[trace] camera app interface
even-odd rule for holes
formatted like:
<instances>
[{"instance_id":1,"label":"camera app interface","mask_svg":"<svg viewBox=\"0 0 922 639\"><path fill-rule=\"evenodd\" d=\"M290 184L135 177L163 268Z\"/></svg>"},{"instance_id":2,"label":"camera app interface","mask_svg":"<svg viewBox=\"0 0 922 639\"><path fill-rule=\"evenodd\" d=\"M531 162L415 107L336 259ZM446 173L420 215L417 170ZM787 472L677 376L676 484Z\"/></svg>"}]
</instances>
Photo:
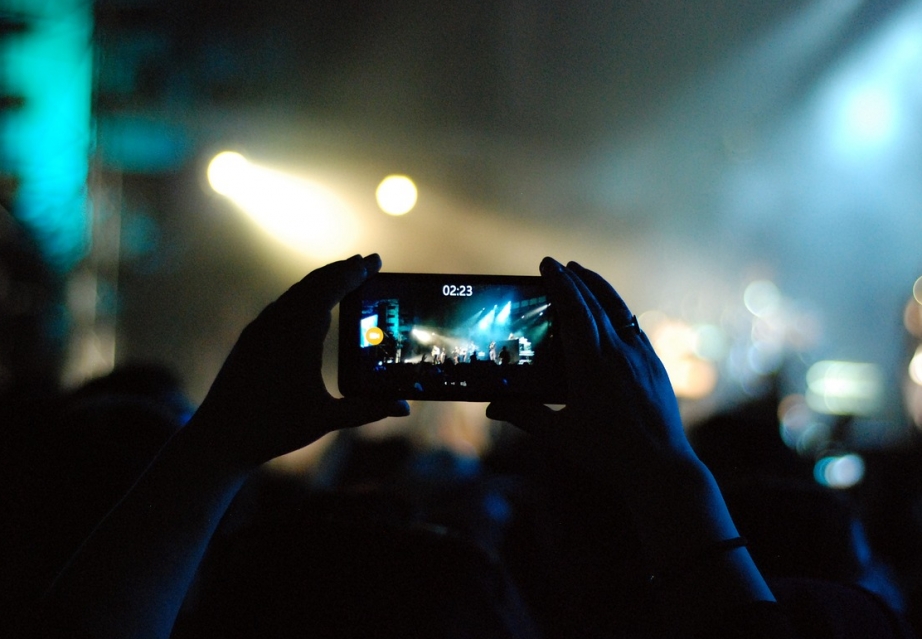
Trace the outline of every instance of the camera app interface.
<instances>
[{"instance_id":1,"label":"camera app interface","mask_svg":"<svg viewBox=\"0 0 922 639\"><path fill-rule=\"evenodd\" d=\"M413 282L386 293L370 294L363 298L358 330L359 336L361 369L367 377L363 382L405 397L469 398L533 393L540 385L550 384L552 327L550 306L541 286L454 280L447 281L434 278L429 282Z\"/></svg>"}]
</instances>

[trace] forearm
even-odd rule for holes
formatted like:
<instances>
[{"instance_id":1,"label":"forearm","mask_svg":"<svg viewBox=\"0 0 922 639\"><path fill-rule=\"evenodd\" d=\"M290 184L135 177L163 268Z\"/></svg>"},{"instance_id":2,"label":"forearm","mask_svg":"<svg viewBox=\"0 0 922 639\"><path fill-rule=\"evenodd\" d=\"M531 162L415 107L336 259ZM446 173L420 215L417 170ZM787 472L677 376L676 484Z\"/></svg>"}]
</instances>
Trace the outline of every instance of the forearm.
<instances>
[{"instance_id":1,"label":"forearm","mask_svg":"<svg viewBox=\"0 0 922 639\"><path fill-rule=\"evenodd\" d=\"M763 601L774 601L774 597L745 547L729 547L721 543L740 537L710 471L696 459L677 464L645 492L645 497L628 499L634 520L651 563L653 578L650 584L670 626L688 632L718 622L730 609Z\"/></svg>"},{"instance_id":2,"label":"forearm","mask_svg":"<svg viewBox=\"0 0 922 639\"><path fill-rule=\"evenodd\" d=\"M43 612L61 631L80 631L95 637L164 637L168 635L209 540L221 518L246 476L245 470L232 468L210 448L203 429L194 419L169 442L133 488L100 524L61 573L45 597Z\"/></svg>"}]
</instances>

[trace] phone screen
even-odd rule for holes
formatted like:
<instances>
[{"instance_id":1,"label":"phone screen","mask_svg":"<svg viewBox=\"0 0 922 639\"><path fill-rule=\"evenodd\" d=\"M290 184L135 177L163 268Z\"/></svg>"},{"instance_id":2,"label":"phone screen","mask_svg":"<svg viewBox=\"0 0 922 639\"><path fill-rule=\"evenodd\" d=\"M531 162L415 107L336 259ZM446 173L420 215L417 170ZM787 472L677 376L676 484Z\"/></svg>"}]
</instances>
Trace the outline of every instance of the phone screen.
<instances>
[{"instance_id":1,"label":"phone screen","mask_svg":"<svg viewBox=\"0 0 922 639\"><path fill-rule=\"evenodd\" d=\"M374 276L343 300L340 309L339 383L342 394L407 399L489 401L502 397L528 397L547 403L565 403L566 384L556 330L555 313L539 276L524 276L409 274L381 273Z\"/></svg>"}]
</instances>

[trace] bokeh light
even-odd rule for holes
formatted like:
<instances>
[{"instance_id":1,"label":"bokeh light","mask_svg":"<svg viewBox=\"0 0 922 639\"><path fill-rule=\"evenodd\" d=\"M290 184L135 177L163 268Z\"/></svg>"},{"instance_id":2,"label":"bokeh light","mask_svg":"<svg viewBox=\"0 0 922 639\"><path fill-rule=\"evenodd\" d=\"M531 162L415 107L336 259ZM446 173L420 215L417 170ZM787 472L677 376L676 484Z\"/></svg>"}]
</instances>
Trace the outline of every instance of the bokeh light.
<instances>
[{"instance_id":1,"label":"bokeh light","mask_svg":"<svg viewBox=\"0 0 922 639\"><path fill-rule=\"evenodd\" d=\"M781 295L776 285L770 281L766 280L757 280L749 284L746 288L744 294L744 302L748 310L754 315L758 317L763 317L770 314L779 308L781 303Z\"/></svg>"},{"instance_id":2,"label":"bokeh light","mask_svg":"<svg viewBox=\"0 0 922 639\"><path fill-rule=\"evenodd\" d=\"M701 338L702 332L681 321L668 318L664 315L656 312L649 312L642 315L639 322L649 336L654 349L662 361L676 395L681 398L694 400L706 397L715 390L718 380L718 371L714 364L698 355L696 351L702 344ZM706 338L708 331L703 331Z\"/></svg>"},{"instance_id":3,"label":"bokeh light","mask_svg":"<svg viewBox=\"0 0 922 639\"><path fill-rule=\"evenodd\" d=\"M376 200L382 211L390 215L399 216L408 213L417 204L418 192L415 184L409 177L402 175L391 175L383 179L376 191Z\"/></svg>"},{"instance_id":4,"label":"bokeh light","mask_svg":"<svg viewBox=\"0 0 922 639\"><path fill-rule=\"evenodd\" d=\"M825 486L838 489L846 489L855 486L863 479L865 472L864 460L858 454L844 454L844 455L824 457L818 461L814 467L814 476L817 482Z\"/></svg>"},{"instance_id":5,"label":"bokeh light","mask_svg":"<svg viewBox=\"0 0 922 639\"><path fill-rule=\"evenodd\" d=\"M694 327L693 351L695 355L703 359L711 361L718 361L727 355L727 342L726 337L722 331L716 326L709 324L702 324Z\"/></svg>"},{"instance_id":6,"label":"bokeh light","mask_svg":"<svg viewBox=\"0 0 922 639\"><path fill-rule=\"evenodd\" d=\"M868 363L860 363L840 361L821 361L811 366L807 373L807 401L812 409L822 413L837 415L869 415L874 413L878 408L883 395L883 378L878 366Z\"/></svg>"},{"instance_id":7,"label":"bokeh light","mask_svg":"<svg viewBox=\"0 0 922 639\"><path fill-rule=\"evenodd\" d=\"M922 304L917 303L913 298L907 304L904 310L904 326L910 334L918 338L922 338Z\"/></svg>"},{"instance_id":8,"label":"bokeh light","mask_svg":"<svg viewBox=\"0 0 922 639\"><path fill-rule=\"evenodd\" d=\"M909 365L909 375L911 380L917 385L922 386L922 346L919 346L916 350L914 355Z\"/></svg>"}]
</instances>

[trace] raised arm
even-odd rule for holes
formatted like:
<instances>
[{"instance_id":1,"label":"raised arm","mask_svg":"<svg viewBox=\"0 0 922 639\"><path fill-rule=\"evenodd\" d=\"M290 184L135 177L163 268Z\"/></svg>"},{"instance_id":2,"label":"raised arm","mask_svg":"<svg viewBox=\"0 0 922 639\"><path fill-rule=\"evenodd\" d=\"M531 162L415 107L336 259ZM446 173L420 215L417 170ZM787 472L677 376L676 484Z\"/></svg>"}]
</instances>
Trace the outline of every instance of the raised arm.
<instances>
[{"instance_id":1,"label":"raised arm","mask_svg":"<svg viewBox=\"0 0 922 639\"><path fill-rule=\"evenodd\" d=\"M541 404L516 401L493 402L486 411L489 417L513 423L569 457L624 497L649 560L656 590L670 627L684 633L694 633L737 606L775 600L744 546L711 473L695 455L685 436L675 396L665 370L626 304L603 278L571 261L566 267L547 257L540 267L559 317L570 397L565 408L555 411Z\"/></svg>"},{"instance_id":2,"label":"raised arm","mask_svg":"<svg viewBox=\"0 0 922 639\"><path fill-rule=\"evenodd\" d=\"M243 332L200 408L187 425L172 438L137 483L92 534L61 573L44 599L40 620L47 635L134 638L167 638L189 585L215 527L250 470L267 460L310 444L328 432L408 413L407 403L333 398L326 390L321 374L322 344L331 320L331 311L343 296L381 268L380 259L374 255L336 262L312 272L265 309Z\"/></svg>"}]
</instances>

